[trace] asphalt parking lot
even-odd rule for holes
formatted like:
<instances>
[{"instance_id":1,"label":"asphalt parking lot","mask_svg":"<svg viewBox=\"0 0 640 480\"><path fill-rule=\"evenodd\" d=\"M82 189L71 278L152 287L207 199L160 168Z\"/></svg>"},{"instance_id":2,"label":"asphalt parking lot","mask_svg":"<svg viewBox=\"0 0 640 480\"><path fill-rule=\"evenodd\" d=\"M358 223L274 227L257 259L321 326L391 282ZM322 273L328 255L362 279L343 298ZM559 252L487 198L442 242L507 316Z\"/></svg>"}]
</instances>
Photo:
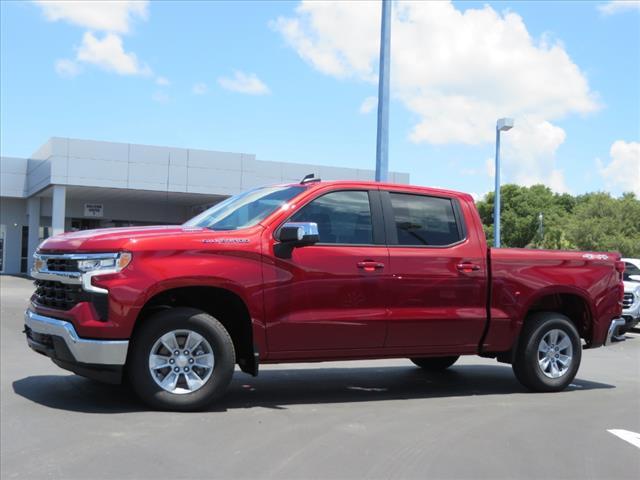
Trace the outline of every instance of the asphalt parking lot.
<instances>
[{"instance_id":1,"label":"asphalt parking lot","mask_svg":"<svg viewBox=\"0 0 640 480\"><path fill-rule=\"evenodd\" d=\"M22 315L33 286L29 280L5 276L0 277L1 303L1 478L52 478L148 478L159 479L198 478L497 478L594 479L640 478L640 449L607 431L615 428L640 433L640 334L630 333L626 341L610 347L585 352L578 376L568 391L551 394L527 394L516 381L509 366L474 357L464 358L449 371L439 374L426 374L405 360L394 360L265 366L257 379L238 372L226 398L206 412L184 414L148 411L123 387L104 385L67 373L27 348L22 332Z\"/></svg>"}]
</instances>

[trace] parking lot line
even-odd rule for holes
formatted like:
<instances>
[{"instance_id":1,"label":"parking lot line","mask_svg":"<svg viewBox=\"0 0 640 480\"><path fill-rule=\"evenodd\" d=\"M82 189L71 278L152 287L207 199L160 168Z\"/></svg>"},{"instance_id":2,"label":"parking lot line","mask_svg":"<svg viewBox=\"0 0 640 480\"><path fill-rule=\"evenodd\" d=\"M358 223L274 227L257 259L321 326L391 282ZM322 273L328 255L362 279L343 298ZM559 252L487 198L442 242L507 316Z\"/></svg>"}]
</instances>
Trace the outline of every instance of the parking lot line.
<instances>
[{"instance_id":1,"label":"parking lot line","mask_svg":"<svg viewBox=\"0 0 640 480\"><path fill-rule=\"evenodd\" d=\"M609 429L608 432L624 440L638 448L640 448L640 434L630 431L622 429Z\"/></svg>"}]
</instances>

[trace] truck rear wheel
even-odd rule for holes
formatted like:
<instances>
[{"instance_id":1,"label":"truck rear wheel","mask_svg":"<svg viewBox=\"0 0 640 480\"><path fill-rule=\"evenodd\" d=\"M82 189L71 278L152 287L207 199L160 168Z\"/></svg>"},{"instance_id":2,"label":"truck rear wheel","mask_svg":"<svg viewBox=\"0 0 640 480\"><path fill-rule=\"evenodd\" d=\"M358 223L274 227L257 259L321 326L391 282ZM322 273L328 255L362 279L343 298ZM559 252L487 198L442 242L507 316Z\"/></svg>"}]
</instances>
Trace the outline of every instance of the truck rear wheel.
<instances>
[{"instance_id":1,"label":"truck rear wheel","mask_svg":"<svg viewBox=\"0 0 640 480\"><path fill-rule=\"evenodd\" d=\"M416 365L427 371L441 371L446 369L454 364L459 358L459 356L449 356L445 357L433 357L415 358L411 358L411 361Z\"/></svg>"},{"instance_id":2,"label":"truck rear wheel","mask_svg":"<svg viewBox=\"0 0 640 480\"><path fill-rule=\"evenodd\" d=\"M518 348L512 367L517 378L524 386L533 391L542 392L560 391L567 387L575 377L581 361L581 341L578 331L571 321L564 315L552 312L541 312L533 315L527 319L522 330Z\"/></svg>"},{"instance_id":3,"label":"truck rear wheel","mask_svg":"<svg viewBox=\"0 0 640 480\"><path fill-rule=\"evenodd\" d=\"M224 394L231 380L235 364L235 353L232 340L227 331L221 323L208 314L196 309L180 307L159 312L147 319L133 338L128 366L128 371L131 385L142 400L149 405L156 409L186 411L202 409L216 399Z\"/></svg>"}]
</instances>

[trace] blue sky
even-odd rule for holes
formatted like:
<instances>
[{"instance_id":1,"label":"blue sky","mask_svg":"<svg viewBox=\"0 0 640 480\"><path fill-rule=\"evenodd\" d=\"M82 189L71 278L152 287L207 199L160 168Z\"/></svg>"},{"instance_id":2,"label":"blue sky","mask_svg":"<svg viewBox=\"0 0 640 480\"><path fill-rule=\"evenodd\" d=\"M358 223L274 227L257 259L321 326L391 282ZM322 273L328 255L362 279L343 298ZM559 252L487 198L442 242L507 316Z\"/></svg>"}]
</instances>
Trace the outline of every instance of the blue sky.
<instances>
[{"instance_id":1,"label":"blue sky","mask_svg":"<svg viewBox=\"0 0 640 480\"><path fill-rule=\"evenodd\" d=\"M253 153L260 159L372 168L375 162L376 109L376 84L379 19L379 3L358 2L337 4L282 2L174 2L106 4L1 2L1 155L28 156L51 135ZM394 3L391 122L390 127L390 168L411 173L412 183L457 189L481 195L492 189L493 125L498 116L515 116L516 127L506 134L503 180L526 184L544 182L558 191L577 193L596 190L640 192L640 5L636 2L516 2Z\"/></svg>"}]
</instances>

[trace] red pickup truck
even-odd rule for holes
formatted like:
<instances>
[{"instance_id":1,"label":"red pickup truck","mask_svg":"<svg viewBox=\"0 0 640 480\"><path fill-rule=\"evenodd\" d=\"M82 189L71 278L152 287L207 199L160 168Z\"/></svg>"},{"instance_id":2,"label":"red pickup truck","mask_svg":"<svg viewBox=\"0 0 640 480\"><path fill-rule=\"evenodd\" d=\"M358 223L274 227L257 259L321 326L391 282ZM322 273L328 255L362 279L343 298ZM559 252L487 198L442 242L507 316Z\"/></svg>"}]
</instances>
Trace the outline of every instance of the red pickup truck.
<instances>
[{"instance_id":1,"label":"red pickup truck","mask_svg":"<svg viewBox=\"0 0 640 480\"><path fill-rule=\"evenodd\" d=\"M622 324L623 269L619 254L489 248L471 195L451 191L385 183L304 181L300 183L257 188L221 202L181 226L103 229L62 234L43 241L35 255L33 272L36 288L25 316L27 342L32 349L48 356L58 365L75 373L116 383L127 377L140 398L155 408L183 410L200 409L225 392L237 364L245 372L257 376L259 363L273 363L405 357L429 372L448 368L462 355L479 355L512 364L517 379L531 391L556 391L565 388L577 374L582 350L609 344L614 331Z\"/></svg>"}]
</instances>

